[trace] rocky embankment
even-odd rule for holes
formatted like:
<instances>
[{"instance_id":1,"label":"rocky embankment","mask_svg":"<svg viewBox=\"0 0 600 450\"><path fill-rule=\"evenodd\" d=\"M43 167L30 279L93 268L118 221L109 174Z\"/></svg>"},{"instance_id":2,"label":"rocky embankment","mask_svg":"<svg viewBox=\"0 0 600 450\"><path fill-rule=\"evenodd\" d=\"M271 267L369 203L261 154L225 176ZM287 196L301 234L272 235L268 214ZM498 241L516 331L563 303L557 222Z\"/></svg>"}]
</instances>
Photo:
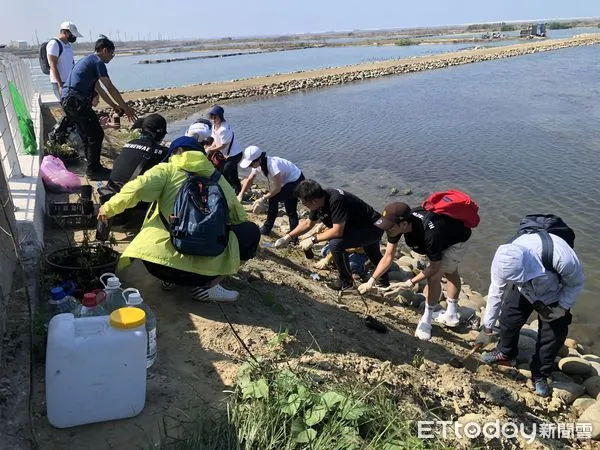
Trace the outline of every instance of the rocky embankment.
<instances>
[{"instance_id":1,"label":"rocky embankment","mask_svg":"<svg viewBox=\"0 0 600 450\"><path fill-rule=\"evenodd\" d=\"M281 82L274 81L271 77L262 77L264 83L248 83L250 86L239 83L241 87L237 88L234 81L231 89L215 89L215 92L206 91L201 95L169 94L169 89L165 89L165 94L128 101L141 114L145 114L205 104L219 103L227 100L244 99L249 97L275 95L308 89L327 87L375 78L437 69L466 64L512 57L579 46L593 45L600 43L600 36L589 35L563 40L536 42L498 48L489 48L470 50L441 55L413 58L362 65L348 66L331 74L324 70L299 72L298 76ZM216 88L224 83L212 83ZM194 86L189 86L191 93Z\"/></svg>"}]
</instances>

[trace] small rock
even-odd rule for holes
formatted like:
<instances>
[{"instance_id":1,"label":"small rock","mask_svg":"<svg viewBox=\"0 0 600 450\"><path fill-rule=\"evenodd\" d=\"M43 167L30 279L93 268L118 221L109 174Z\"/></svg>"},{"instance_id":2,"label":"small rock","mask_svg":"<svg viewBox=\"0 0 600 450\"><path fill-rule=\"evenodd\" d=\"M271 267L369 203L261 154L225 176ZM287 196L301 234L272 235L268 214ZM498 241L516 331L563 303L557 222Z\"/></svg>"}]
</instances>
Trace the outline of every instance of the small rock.
<instances>
[{"instance_id":1,"label":"small rock","mask_svg":"<svg viewBox=\"0 0 600 450\"><path fill-rule=\"evenodd\" d=\"M527 369L518 369L518 372L523 376L528 379L531 379L532 375L531 371Z\"/></svg>"},{"instance_id":2,"label":"small rock","mask_svg":"<svg viewBox=\"0 0 600 450\"><path fill-rule=\"evenodd\" d=\"M471 302L475 305L475 309L478 309L486 305L486 302L481 294L477 292L473 292L470 294L468 294L469 300Z\"/></svg>"},{"instance_id":3,"label":"small rock","mask_svg":"<svg viewBox=\"0 0 600 450\"><path fill-rule=\"evenodd\" d=\"M412 195L413 192L411 188L407 187L406 187L402 189L402 194L408 196L408 195Z\"/></svg>"},{"instance_id":4,"label":"small rock","mask_svg":"<svg viewBox=\"0 0 600 450\"><path fill-rule=\"evenodd\" d=\"M396 261L400 267L406 266L410 268L410 270L412 270L414 266L414 259L408 256L403 256L396 260Z\"/></svg>"},{"instance_id":5,"label":"small rock","mask_svg":"<svg viewBox=\"0 0 600 450\"><path fill-rule=\"evenodd\" d=\"M568 357L564 358L561 358L558 364L561 371L567 374L572 374L585 375L590 371L591 367L589 362L582 358L578 357Z\"/></svg>"},{"instance_id":6,"label":"small rock","mask_svg":"<svg viewBox=\"0 0 600 450\"><path fill-rule=\"evenodd\" d=\"M568 383L572 383L573 379L568 375L560 371L555 371L551 373L551 379L555 382Z\"/></svg>"},{"instance_id":7,"label":"small rock","mask_svg":"<svg viewBox=\"0 0 600 450\"><path fill-rule=\"evenodd\" d=\"M596 400L588 396L581 396L574 401L572 405L576 410L580 413L584 411L589 407L596 402Z\"/></svg>"},{"instance_id":8,"label":"small rock","mask_svg":"<svg viewBox=\"0 0 600 450\"><path fill-rule=\"evenodd\" d=\"M518 349L519 347L519 352L517 356L517 362L529 362L535 353L536 345L536 341L533 339L522 334L520 334L519 338Z\"/></svg>"},{"instance_id":9,"label":"small rock","mask_svg":"<svg viewBox=\"0 0 600 450\"><path fill-rule=\"evenodd\" d=\"M394 196L398 194L399 192L399 190L395 187L391 189L389 194L390 196Z\"/></svg>"},{"instance_id":10,"label":"small rock","mask_svg":"<svg viewBox=\"0 0 600 450\"><path fill-rule=\"evenodd\" d=\"M600 440L600 401L595 401L592 405L587 408L581 415L578 420L579 423L592 423L592 429L591 438L595 440Z\"/></svg>"},{"instance_id":11,"label":"small rock","mask_svg":"<svg viewBox=\"0 0 600 450\"><path fill-rule=\"evenodd\" d=\"M576 349L577 345L577 341L571 338L567 338L564 343L567 347L571 348Z\"/></svg>"},{"instance_id":12,"label":"small rock","mask_svg":"<svg viewBox=\"0 0 600 450\"><path fill-rule=\"evenodd\" d=\"M523 327L520 331L521 334L535 340L537 340L538 334L536 330L531 329L527 327Z\"/></svg>"},{"instance_id":13,"label":"small rock","mask_svg":"<svg viewBox=\"0 0 600 450\"><path fill-rule=\"evenodd\" d=\"M584 381L583 385L588 395L595 399L599 397L600 391L600 376L593 376Z\"/></svg>"},{"instance_id":14,"label":"small rock","mask_svg":"<svg viewBox=\"0 0 600 450\"><path fill-rule=\"evenodd\" d=\"M565 404L570 405L585 392L585 388L582 386L573 382L553 382L552 385L553 394L552 394L554 398L558 398Z\"/></svg>"}]
</instances>

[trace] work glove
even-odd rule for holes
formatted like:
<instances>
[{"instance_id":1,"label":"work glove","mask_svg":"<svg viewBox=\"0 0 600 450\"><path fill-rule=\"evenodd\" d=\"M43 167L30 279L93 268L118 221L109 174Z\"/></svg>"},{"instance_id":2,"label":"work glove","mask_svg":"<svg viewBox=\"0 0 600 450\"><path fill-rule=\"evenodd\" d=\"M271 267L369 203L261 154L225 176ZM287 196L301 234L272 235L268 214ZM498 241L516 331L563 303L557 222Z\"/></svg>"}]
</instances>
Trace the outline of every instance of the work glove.
<instances>
[{"instance_id":1,"label":"work glove","mask_svg":"<svg viewBox=\"0 0 600 450\"><path fill-rule=\"evenodd\" d=\"M255 201L252 206L252 211L254 214L258 214L265 213L266 211L268 200L265 196L263 196Z\"/></svg>"},{"instance_id":2,"label":"work glove","mask_svg":"<svg viewBox=\"0 0 600 450\"><path fill-rule=\"evenodd\" d=\"M300 241L299 246L302 249L300 250L306 251L310 250L313 246L314 244L312 240L312 238L307 238Z\"/></svg>"},{"instance_id":3,"label":"work glove","mask_svg":"<svg viewBox=\"0 0 600 450\"><path fill-rule=\"evenodd\" d=\"M326 256L325 258L320 259L314 266L316 269L321 270L325 269L329 264L329 260Z\"/></svg>"},{"instance_id":4,"label":"work glove","mask_svg":"<svg viewBox=\"0 0 600 450\"><path fill-rule=\"evenodd\" d=\"M281 248L285 247L290 243L292 239L289 235L285 235L285 236L276 240L273 245L273 248Z\"/></svg>"},{"instance_id":5,"label":"work glove","mask_svg":"<svg viewBox=\"0 0 600 450\"><path fill-rule=\"evenodd\" d=\"M400 292L408 290L414 290L414 289L416 285L412 284L409 280L404 282L396 284L384 293L384 298L394 298L399 295Z\"/></svg>"},{"instance_id":6,"label":"work glove","mask_svg":"<svg viewBox=\"0 0 600 450\"><path fill-rule=\"evenodd\" d=\"M481 329L475 340L475 345L482 347L486 346L491 342L493 334L491 331L486 331L485 327Z\"/></svg>"},{"instance_id":7,"label":"work glove","mask_svg":"<svg viewBox=\"0 0 600 450\"><path fill-rule=\"evenodd\" d=\"M237 195L237 200L241 203L243 199L243 197L242 193L241 193Z\"/></svg>"},{"instance_id":8,"label":"work glove","mask_svg":"<svg viewBox=\"0 0 600 450\"><path fill-rule=\"evenodd\" d=\"M358 292L361 294L365 294L373 289L375 285L376 281L372 276L367 282L362 284L358 286Z\"/></svg>"},{"instance_id":9,"label":"work glove","mask_svg":"<svg viewBox=\"0 0 600 450\"><path fill-rule=\"evenodd\" d=\"M566 313L566 310L559 306L554 307L549 307L542 313L540 312L538 313L541 320L546 322L550 322L560 318L564 317Z\"/></svg>"}]
</instances>

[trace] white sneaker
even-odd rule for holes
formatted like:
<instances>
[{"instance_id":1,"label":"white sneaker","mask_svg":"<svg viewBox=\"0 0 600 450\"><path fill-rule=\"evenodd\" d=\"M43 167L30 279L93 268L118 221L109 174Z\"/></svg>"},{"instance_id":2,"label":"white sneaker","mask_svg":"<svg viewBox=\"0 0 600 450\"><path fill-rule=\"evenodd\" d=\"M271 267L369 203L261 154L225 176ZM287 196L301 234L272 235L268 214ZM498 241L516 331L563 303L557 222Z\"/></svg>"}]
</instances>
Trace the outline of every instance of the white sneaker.
<instances>
[{"instance_id":1,"label":"white sneaker","mask_svg":"<svg viewBox=\"0 0 600 450\"><path fill-rule=\"evenodd\" d=\"M427 341L431 339L431 332L432 326L424 321L420 320L417 326L417 328L415 332L415 335L418 339Z\"/></svg>"},{"instance_id":2,"label":"white sneaker","mask_svg":"<svg viewBox=\"0 0 600 450\"><path fill-rule=\"evenodd\" d=\"M434 315L433 320L440 325L444 325L448 327L453 328L458 326L460 322L458 314L450 314L443 310L440 314Z\"/></svg>"},{"instance_id":3,"label":"white sneaker","mask_svg":"<svg viewBox=\"0 0 600 450\"><path fill-rule=\"evenodd\" d=\"M208 289L204 288L198 287L192 289L192 295L195 300L203 301L208 302L212 301L217 302L235 302L239 296L239 292L223 288L220 284L218 284Z\"/></svg>"}]
</instances>

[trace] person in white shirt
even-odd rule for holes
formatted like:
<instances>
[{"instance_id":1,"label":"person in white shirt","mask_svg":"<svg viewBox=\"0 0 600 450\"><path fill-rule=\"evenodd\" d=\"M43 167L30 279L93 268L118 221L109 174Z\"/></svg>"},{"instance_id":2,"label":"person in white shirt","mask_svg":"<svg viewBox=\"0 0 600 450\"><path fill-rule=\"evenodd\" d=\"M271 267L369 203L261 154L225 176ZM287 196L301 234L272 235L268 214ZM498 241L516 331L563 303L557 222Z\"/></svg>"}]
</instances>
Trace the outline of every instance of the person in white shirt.
<instances>
[{"instance_id":1,"label":"person in white shirt","mask_svg":"<svg viewBox=\"0 0 600 450\"><path fill-rule=\"evenodd\" d=\"M63 85L67 80L74 65L74 55L71 43L76 42L77 38L82 37L74 23L67 21L61 24L59 30L57 37L49 40L46 46L46 52L50 69L50 81L57 99L60 101Z\"/></svg>"},{"instance_id":2,"label":"person in white shirt","mask_svg":"<svg viewBox=\"0 0 600 450\"><path fill-rule=\"evenodd\" d=\"M252 171L243 182L237 199L242 201L243 195L252 184L256 176L261 173L267 178L269 185L269 192L257 202L268 202L268 208L267 217L260 231L262 235L268 235L271 231L278 213L279 203L283 201L285 210L289 220L290 230L294 230L298 225L299 221L297 209L298 199L296 193L296 188L305 178L301 170L291 162L282 158L269 156L257 146L248 146L243 153L243 158L240 163L240 167L245 168L251 167Z\"/></svg>"},{"instance_id":3,"label":"person in white shirt","mask_svg":"<svg viewBox=\"0 0 600 450\"><path fill-rule=\"evenodd\" d=\"M236 140L234 133L229 124L224 117L224 110L220 105L215 105L208 111L208 117L212 124L212 136L214 140L213 144L205 149L208 155L214 152L220 151L226 159L222 169L222 173L225 178L235 190L236 194L240 193L241 187L238 171L238 165L242 158L242 148Z\"/></svg>"},{"instance_id":4,"label":"person in white shirt","mask_svg":"<svg viewBox=\"0 0 600 450\"><path fill-rule=\"evenodd\" d=\"M571 309L574 305L583 287L584 277L581 264L573 249L559 236L545 232L521 235L508 244L501 245L496 251L491 268L491 283L489 288L483 328L477 337L475 343L483 346L489 343L493 327L499 314L499 341L495 350L483 353L481 358L483 362L490 364L497 363L513 365L517 355L520 330L534 310L539 313L539 321L536 351L530 365L536 393L544 397L550 395L547 380L554 368L556 357L568 334L568 327L572 320ZM545 265L543 261L544 246L553 250Z\"/></svg>"}]
</instances>

